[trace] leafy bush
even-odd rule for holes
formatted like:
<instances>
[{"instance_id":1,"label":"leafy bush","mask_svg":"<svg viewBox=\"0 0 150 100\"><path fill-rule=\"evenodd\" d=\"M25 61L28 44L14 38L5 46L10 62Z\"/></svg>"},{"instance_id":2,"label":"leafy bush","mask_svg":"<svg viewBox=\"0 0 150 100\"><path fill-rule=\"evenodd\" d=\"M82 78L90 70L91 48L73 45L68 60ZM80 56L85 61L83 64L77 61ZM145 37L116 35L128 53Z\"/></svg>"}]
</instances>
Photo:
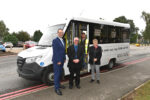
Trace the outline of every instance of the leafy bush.
<instances>
[{"instance_id":1,"label":"leafy bush","mask_svg":"<svg viewBox=\"0 0 150 100\"><path fill-rule=\"evenodd\" d=\"M14 44L12 45L17 45L18 40L16 36L14 35L8 34L10 35L5 36L3 40L5 42L10 42Z\"/></svg>"}]
</instances>

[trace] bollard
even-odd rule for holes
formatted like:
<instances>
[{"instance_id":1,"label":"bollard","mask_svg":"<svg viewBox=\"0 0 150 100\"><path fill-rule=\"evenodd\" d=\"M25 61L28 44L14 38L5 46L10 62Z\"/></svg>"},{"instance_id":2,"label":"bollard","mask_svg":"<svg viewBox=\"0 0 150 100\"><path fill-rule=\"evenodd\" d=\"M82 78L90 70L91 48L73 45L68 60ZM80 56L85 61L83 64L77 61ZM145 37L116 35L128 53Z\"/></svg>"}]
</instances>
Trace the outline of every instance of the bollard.
<instances>
[{"instance_id":1,"label":"bollard","mask_svg":"<svg viewBox=\"0 0 150 100\"><path fill-rule=\"evenodd\" d=\"M12 46L10 46L10 50L12 50Z\"/></svg>"},{"instance_id":2,"label":"bollard","mask_svg":"<svg viewBox=\"0 0 150 100\"><path fill-rule=\"evenodd\" d=\"M26 48L24 43L23 46L23 50L27 49Z\"/></svg>"}]
</instances>

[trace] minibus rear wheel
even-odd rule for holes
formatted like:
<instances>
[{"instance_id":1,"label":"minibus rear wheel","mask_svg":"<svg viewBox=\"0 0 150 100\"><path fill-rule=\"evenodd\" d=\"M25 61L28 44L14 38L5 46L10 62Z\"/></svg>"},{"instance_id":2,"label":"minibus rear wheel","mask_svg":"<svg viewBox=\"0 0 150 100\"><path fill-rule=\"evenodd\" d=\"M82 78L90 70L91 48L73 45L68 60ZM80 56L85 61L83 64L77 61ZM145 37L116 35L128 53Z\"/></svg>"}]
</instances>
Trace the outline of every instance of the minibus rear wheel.
<instances>
[{"instance_id":1,"label":"minibus rear wheel","mask_svg":"<svg viewBox=\"0 0 150 100\"><path fill-rule=\"evenodd\" d=\"M53 85L54 83L54 74L53 67L51 66L49 67L44 70L42 79L43 83L45 83L47 85Z\"/></svg>"},{"instance_id":2,"label":"minibus rear wheel","mask_svg":"<svg viewBox=\"0 0 150 100\"><path fill-rule=\"evenodd\" d=\"M108 70L110 70L114 67L115 63L115 62L112 58L109 62L108 66L107 64Z\"/></svg>"}]
</instances>

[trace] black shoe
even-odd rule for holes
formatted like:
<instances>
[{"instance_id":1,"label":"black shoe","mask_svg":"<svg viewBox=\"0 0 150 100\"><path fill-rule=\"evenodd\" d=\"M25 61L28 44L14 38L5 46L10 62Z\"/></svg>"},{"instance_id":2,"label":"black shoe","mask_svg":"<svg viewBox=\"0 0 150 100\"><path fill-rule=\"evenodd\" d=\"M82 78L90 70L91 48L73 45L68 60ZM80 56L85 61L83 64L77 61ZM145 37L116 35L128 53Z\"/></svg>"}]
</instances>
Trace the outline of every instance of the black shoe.
<instances>
[{"instance_id":1,"label":"black shoe","mask_svg":"<svg viewBox=\"0 0 150 100\"><path fill-rule=\"evenodd\" d=\"M60 85L60 88L65 89L65 86L64 85Z\"/></svg>"},{"instance_id":2,"label":"black shoe","mask_svg":"<svg viewBox=\"0 0 150 100\"><path fill-rule=\"evenodd\" d=\"M79 89L81 88L79 85L75 86Z\"/></svg>"},{"instance_id":3,"label":"black shoe","mask_svg":"<svg viewBox=\"0 0 150 100\"><path fill-rule=\"evenodd\" d=\"M71 85L69 85L69 89L72 89L74 87Z\"/></svg>"},{"instance_id":4,"label":"black shoe","mask_svg":"<svg viewBox=\"0 0 150 100\"><path fill-rule=\"evenodd\" d=\"M97 83L100 84L100 82L101 81L97 80Z\"/></svg>"},{"instance_id":5,"label":"black shoe","mask_svg":"<svg viewBox=\"0 0 150 100\"><path fill-rule=\"evenodd\" d=\"M55 90L56 94L58 95L62 95L62 92L58 89L59 90Z\"/></svg>"},{"instance_id":6,"label":"black shoe","mask_svg":"<svg viewBox=\"0 0 150 100\"><path fill-rule=\"evenodd\" d=\"M93 81L95 80L91 79L90 83L95 82Z\"/></svg>"}]
</instances>

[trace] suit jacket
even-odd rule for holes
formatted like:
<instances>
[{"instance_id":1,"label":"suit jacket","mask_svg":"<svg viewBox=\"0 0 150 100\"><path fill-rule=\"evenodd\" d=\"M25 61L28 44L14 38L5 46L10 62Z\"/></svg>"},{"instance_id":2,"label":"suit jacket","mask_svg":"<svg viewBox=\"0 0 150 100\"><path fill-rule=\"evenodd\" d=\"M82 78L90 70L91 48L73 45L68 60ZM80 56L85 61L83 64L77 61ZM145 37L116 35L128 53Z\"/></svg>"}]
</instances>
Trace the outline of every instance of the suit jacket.
<instances>
[{"instance_id":1,"label":"suit jacket","mask_svg":"<svg viewBox=\"0 0 150 100\"><path fill-rule=\"evenodd\" d=\"M79 59L79 63L77 64L72 61L75 59L75 54L76 56L75 52L74 45L70 45L72 46L69 46L67 50L67 54L69 58L68 67L82 67L82 64L84 53L82 46L78 45L77 56L76 60L77 59Z\"/></svg>"},{"instance_id":2,"label":"suit jacket","mask_svg":"<svg viewBox=\"0 0 150 100\"><path fill-rule=\"evenodd\" d=\"M65 47L62 43L60 39L58 37L54 39L52 43L53 51L53 55L52 59L53 63L58 63L59 62L64 63L64 62L66 59ZM65 43L64 42L64 44L65 44Z\"/></svg>"},{"instance_id":3,"label":"suit jacket","mask_svg":"<svg viewBox=\"0 0 150 100\"><path fill-rule=\"evenodd\" d=\"M102 51L102 50L100 46L99 45L97 49L96 50L94 46L91 46L89 49L89 62L90 64L94 64L94 60L93 62L94 58L97 58L97 61L95 63L96 65L100 65L101 64L100 59L101 61Z\"/></svg>"}]
</instances>

